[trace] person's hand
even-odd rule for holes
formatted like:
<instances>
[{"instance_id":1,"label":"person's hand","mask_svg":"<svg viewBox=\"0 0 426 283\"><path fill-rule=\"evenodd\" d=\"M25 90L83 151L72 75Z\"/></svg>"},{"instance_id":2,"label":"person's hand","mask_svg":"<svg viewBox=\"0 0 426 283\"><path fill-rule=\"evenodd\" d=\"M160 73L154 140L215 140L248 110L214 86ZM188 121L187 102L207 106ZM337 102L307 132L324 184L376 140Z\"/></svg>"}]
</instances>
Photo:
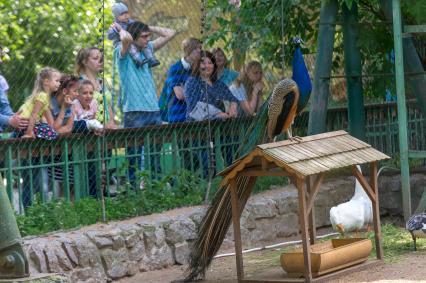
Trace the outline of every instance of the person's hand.
<instances>
[{"instance_id":1,"label":"person's hand","mask_svg":"<svg viewBox=\"0 0 426 283\"><path fill-rule=\"evenodd\" d=\"M122 28L118 23L114 22L114 23L110 26L114 28L119 32L120 32Z\"/></svg>"},{"instance_id":2,"label":"person's hand","mask_svg":"<svg viewBox=\"0 0 426 283\"><path fill-rule=\"evenodd\" d=\"M237 109L232 107L230 107L228 113L229 118L236 118L238 113L237 114Z\"/></svg>"},{"instance_id":3,"label":"person's hand","mask_svg":"<svg viewBox=\"0 0 426 283\"><path fill-rule=\"evenodd\" d=\"M104 134L104 129L94 129L93 132L96 136L103 136Z\"/></svg>"},{"instance_id":4,"label":"person's hand","mask_svg":"<svg viewBox=\"0 0 426 283\"><path fill-rule=\"evenodd\" d=\"M73 100L72 100L71 96L67 95L66 94L64 100L65 104L69 106L73 104Z\"/></svg>"},{"instance_id":5,"label":"person's hand","mask_svg":"<svg viewBox=\"0 0 426 283\"><path fill-rule=\"evenodd\" d=\"M27 128L28 127L29 119L21 117L20 114L23 112L21 111L20 111L11 116L9 120L9 125L14 128L17 129L23 130Z\"/></svg>"},{"instance_id":6,"label":"person's hand","mask_svg":"<svg viewBox=\"0 0 426 283\"><path fill-rule=\"evenodd\" d=\"M113 120L111 120L105 124L105 129L117 129L118 127Z\"/></svg>"},{"instance_id":7,"label":"person's hand","mask_svg":"<svg viewBox=\"0 0 426 283\"><path fill-rule=\"evenodd\" d=\"M217 117L224 119L230 118L230 115L227 113L221 112L217 114Z\"/></svg>"},{"instance_id":8,"label":"person's hand","mask_svg":"<svg viewBox=\"0 0 426 283\"><path fill-rule=\"evenodd\" d=\"M263 81L258 81L260 82L255 83L253 87L253 91L254 90L256 94L263 91L264 85Z\"/></svg>"}]
</instances>

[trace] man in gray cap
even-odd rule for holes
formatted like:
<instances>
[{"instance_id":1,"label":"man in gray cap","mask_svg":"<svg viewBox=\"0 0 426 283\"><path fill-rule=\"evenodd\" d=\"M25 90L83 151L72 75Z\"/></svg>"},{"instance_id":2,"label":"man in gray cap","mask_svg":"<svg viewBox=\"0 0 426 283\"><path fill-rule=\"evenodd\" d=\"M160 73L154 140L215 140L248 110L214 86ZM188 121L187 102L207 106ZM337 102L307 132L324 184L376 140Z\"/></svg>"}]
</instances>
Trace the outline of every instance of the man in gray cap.
<instances>
[{"instance_id":1,"label":"man in gray cap","mask_svg":"<svg viewBox=\"0 0 426 283\"><path fill-rule=\"evenodd\" d=\"M129 16L128 7L123 3L119 2L112 5L112 12L114 16L114 23L110 27L107 33L108 39L113 40L115 49L120 41L120 36L119 34L122 29L127 31L128 25L136 21ZM133 45L130 46L129 53L132 58L137 66L140 67L147 63L150 68L160 65L160 63L155 57L152 49L147 46L147 47L143 49L144 59L140 58L137 48Z\"/></svg>"}]
</instances>

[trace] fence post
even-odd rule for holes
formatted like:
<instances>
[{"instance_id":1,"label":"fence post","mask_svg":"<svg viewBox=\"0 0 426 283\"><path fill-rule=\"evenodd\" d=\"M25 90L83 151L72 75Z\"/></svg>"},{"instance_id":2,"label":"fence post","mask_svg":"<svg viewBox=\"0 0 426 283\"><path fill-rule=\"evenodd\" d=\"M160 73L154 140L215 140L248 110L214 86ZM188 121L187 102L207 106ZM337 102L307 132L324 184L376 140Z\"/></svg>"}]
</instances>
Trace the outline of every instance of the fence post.
<instances>
[{"instance_id":1,"label":"fence post","mask_svg":"<svg viewBox=\"0 0 426 283\"><path fill-rule=\"evenodd\" d=\"M393 29L394 37L395 59L396 86L397 94L398 117L399 133L400 156L401 168L401 177L402 191L403 207L404 219L407 220L411 215L411 203L410 180L409 173L408 150L407 121L407 115L405 91L403 50L402 41L401 9L399 0L392 0L393 18Z\"/></svg>"}]
</instances>

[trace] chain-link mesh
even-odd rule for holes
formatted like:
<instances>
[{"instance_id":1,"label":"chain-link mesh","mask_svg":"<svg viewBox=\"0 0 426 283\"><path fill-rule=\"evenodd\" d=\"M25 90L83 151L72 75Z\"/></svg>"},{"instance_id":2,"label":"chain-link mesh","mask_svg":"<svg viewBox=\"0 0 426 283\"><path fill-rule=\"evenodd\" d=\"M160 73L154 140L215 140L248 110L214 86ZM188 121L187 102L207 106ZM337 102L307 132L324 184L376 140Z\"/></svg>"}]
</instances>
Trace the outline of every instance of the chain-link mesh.
<instances>
[{"instance_id":1,"label":"chain-link mesh","mask_svg":"<svg viewBox=\"0 0 426 283\"><path fill-rule=\"evenodd\" d=\"M64 1L29 0L25 1L0 1L0 30L3 53L1 70L10 87L3 95L2 101L7 98L13 111L19 115L28 110L20 108L31 97L34 83L43 67L50 66L62 73L76 76L78 82L74 84L71 77L61 79L70 83L57 94L49 84L52 75L41 81L43 89L49 95L48 116L42 109L33 123L38 138L21 138L29 132L4 126L0 143L0 171L15 210L22 213L35 203L46 203L62 199L69 203L87 199L101 200L106 197L106 210L117 196L134 198L134 192L145 192L144 198L152 197L145 191L162 186L171 190L178 185L181 190L173 196L192 193L192 184L185 186L182 178L198 178L195 184L202 184L204 197L205 188L215 184L214 174L232 163L247 134L255 128L256 116L247 114L236 98L226 97L231 93L220 88L210 91L214 86L191 80L196 90L187 89L185 83L197 64L190 57L195 47L182 41L189 38L198 38L202 49L211 51L216 47L221 47L229 62L224 82L230 86L237 82L249 61L258 60L262 68L262 87L259 101L252 112L256 113L279 79L292 74L291 65L294 49L291 39L296 35L286 31L290 23L281 19L290 9L281 2L277 4L277 12L268 20L282 26L278 30L282 38L278 49L270 51L264 44L244 51L230 37L234 36L241 40L241 46L251 40L261 40L262 33L250 38L242 20L248 10L238 7L238 1L199 1L193 0L171 1L124 1L125 6L113 6L115 2L94 0ZM382 50L365 60L363 80L365 91L378 102L365 108L367 141L383 152L394 155L398 152L398 132L392 63L391 50ZM327 130L349 129L345 77L336 75L330 79L331 92L330 107L327 116ZM411 149L425 150L425 120L415 103L409 103L409 123L408 128ZM207 113L192 113L193 107L183 114L169 111L172 107L183 109L182 100L175 100L180 88L186 100L190 94L212 102L214 108L207 108ZM296 119L293 126L293 134L301 136L307 135L309 114L306 108ZM112 25L128 6L130 22L119 27ZM305 61L311 76L314 72L315 53L306 52ZM237 117L216 119L224 113L229 113L233 100L239 105ZM241 23L241 30L218 31L226 21ZM380 76L371 75L374 62L386 63ZM126 29L142 43L129 42L119 29ZM420 55L425 60L424 44L419 38L416 44ZM306 42L303 51L315 51L315 42ZM343 73L339 58L335 58L335 74ZM50 127L60 134L58 138L48 141ZM132 20L141 21L149 25L149 30L142 25L132 24ZM145 202L141 202L149 208L135 214L156 211ZM101 208L105 221L114 217L105 212L105 208ZM336 38L341 38L341 30L337 29ZM389 103L382 103L388 93ZM318 21L312 21L311 26L318 26ZM276 63L263 59L276 58ZM274 52L273 57L263 53ZM154 58L149 54L155 49ZM161 63L155 66L155 59ZM176 199L176 206L182 205ZM160 117L159 109L165 116Z\"/></svg>"}]
</instances>

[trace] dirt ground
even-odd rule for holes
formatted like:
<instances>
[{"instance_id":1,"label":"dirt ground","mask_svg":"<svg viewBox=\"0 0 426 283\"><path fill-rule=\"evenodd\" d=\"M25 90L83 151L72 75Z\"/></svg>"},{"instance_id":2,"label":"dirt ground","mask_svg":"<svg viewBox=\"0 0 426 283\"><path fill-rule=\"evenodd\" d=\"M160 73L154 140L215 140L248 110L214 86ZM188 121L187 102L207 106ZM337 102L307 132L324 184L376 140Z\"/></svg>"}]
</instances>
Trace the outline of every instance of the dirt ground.
<instances>
[{"instance_id":1,"label":"dirt ground","mask_svg":"<svg viewBox=\"0 0 426 283\"><path fill-rule=\"evenodd\" d=\"M406 254L390 262L386 262L367 269L339 277L329 282L335 283L346 282L378 282L383 283L387 282L391 283L402 282L426 282L426 250L421 250ZM268 275L273 274L279 276L284 272L280 269L279 257L283 249L275 249L244 254L244 260L245 276L248 278L264 278L264 275ZM235 259L234 255L220 258L214 260L207 273L207 277L204 283L229 283L237 282L236 278ZM185 266L174 266L161 270L141 273L131 277L123 279L117 282L124 283L164 283L183 278ZM226 249L219 252L219 254L234 251Z\"/></svg>"}]
</instances>

